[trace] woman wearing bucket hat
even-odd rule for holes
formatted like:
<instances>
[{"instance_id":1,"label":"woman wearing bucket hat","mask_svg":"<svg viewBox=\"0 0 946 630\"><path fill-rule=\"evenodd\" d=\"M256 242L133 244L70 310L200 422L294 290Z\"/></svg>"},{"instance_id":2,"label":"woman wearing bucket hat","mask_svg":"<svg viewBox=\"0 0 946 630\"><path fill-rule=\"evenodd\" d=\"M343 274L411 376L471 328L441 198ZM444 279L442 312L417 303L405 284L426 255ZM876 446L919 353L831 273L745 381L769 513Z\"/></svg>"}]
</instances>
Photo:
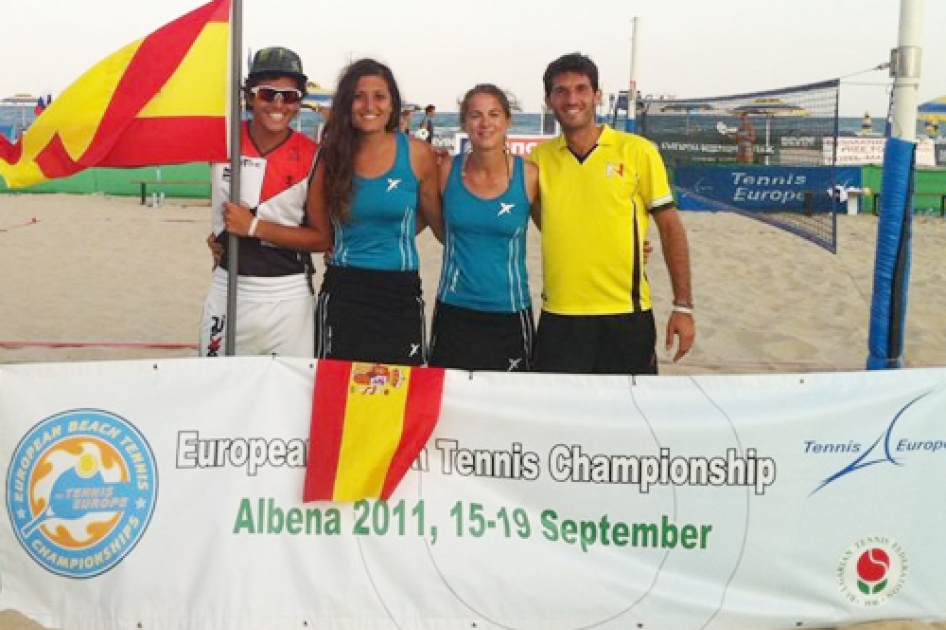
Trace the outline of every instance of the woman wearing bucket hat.
<instances>
[{"instance_id":1,"label":"woman wearing bucket hat","mask_svg":"<svg viewBox=\"0 0 946 630\"><path fill-rule=\"evenodd\" d=\"M314 298L311 278L313 271L310 251L324 251L330 243L312 225L306 207L308 183L318 146L311 139L289 127L299 111L307 80L299 55L285 48L273 47L256 51L244 88L246 105L253 115L243 123L241 138L241 191L239 204L229 203L229 164L212 165L212 207L213 233L210 243L220 267L215 266L212 283L204 307L200 333L201 356L216 356L225 352L227 285L227 255L228 233L241 237L239 252L236 346L234 354L248 355L265 354L311 357L314 352Z\"/></svg>"},{"instance_id":2,"label":"woman wearing bucket hat","mask_svg":"<svg viewBox=\"0 0 946 630\"><path fill-rule=\"evenodd\" d=\"M333 245L317 305L316 357L417 366L425 362L424 310L415 237L419 227L429 225L439 239L442 231L436 159L431 145L397 132L401 100L391 69L373 59L360 59L348 67L340 78L309 193L308 206L324 234L332 236Z\"/></svg>"}]
</instances>

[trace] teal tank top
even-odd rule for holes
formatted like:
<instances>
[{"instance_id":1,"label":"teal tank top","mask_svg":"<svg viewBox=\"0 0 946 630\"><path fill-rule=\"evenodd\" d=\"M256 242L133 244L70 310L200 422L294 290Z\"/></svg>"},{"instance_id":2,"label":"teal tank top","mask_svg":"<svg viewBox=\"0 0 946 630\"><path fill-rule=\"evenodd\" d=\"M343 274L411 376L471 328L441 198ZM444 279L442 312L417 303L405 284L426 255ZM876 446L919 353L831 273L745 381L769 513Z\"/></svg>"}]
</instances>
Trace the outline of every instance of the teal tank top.
<instances>
[{"instance_id":1,"label":"teal tank top","mask_svg":"<svg viewBox=\"0 0 946 630\"><path fill-rule=\"evenodd\" d=\"M511 313L530 307L531 302L526 264L526 235L531 210L526 190L523 159L515 156L512 177L507 190L495 198L483 199L470 192L462 180L462 155L455 157L443 196L443 213L445 229L443 264L437 299L447 304L480 311Z\"/></svg>"},{"instance_id":2,"label":"teal tank top","mask_svg":"<svg viewBox=\"0 0 946 630\"><path fill-rule=\"evenodd\" d=\"M416 230L419 182L411 169L409 139L405 134L396 134L396 156L394 164L389 171L376 178L366 178L355 175L350 216L344 223L333 220L334 236L334 249L329 261L331 265L390 271L417 271L419 264L415 238Z\"/></svg>"}]
</instances>

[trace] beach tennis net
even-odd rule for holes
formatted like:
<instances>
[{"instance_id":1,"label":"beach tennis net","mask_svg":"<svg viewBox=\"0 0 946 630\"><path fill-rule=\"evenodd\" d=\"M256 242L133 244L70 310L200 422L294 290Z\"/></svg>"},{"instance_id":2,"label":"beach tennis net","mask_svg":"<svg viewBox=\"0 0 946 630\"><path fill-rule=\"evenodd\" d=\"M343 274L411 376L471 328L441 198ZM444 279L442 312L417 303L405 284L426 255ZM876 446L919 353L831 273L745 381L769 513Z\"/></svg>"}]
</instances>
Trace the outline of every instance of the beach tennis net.
<instances>
[{"instance_id":1,"label":"beach tennis net","mask_svg":"<svg viewBox=\"0 0 946 630\"><path fill-rule=\"evenodd\" d=\"M761 92L706 98L643 101L637 120L638 132L655 143L671 170L680 208L687 209L734 211L782 228L812 241L831 251L836 251L836 211L841 207L835 174L835 152L838 124L839 79Z\"/></svg>"}]
</instances>

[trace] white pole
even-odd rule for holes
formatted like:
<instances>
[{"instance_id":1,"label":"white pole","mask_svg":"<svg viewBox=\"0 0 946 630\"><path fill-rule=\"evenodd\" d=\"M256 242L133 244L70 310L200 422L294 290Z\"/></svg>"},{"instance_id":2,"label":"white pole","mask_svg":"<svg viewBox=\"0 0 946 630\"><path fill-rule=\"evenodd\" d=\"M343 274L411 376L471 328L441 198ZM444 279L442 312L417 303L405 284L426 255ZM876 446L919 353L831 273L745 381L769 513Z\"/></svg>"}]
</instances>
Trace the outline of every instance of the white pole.
<instances>
[{"instance_id":1,"label":"white pole","mask_svg":"<svg viewBox=\"0 0 946 630\"><path fill-rule=\"evenodd\" d=\"M923 0L901 0L900 24L898 46L891 56L891 70L894 77L893 106L890 137L885 148L882 183L883 197L877 230L878 238L875 258L874 285L870 311L871 315L868 342L869 352L867 368L872 370L898 368L903 366L908 288L911 254L912 212L913 205L909 197L915 162L917 107L921 60L921 43Z\"/></svg>"},{"instance_id":2,"label":"white pole","mask_svg":"<svg viewBox=\"0 0 946 630\"><path fill-rule=\"evenodd\" d=\"M916 142L916 131L919 81L921 72L921 63L922 19L925 0L901 0L901 5L898 47L893 53L894 99L891 136L910 142Z\"/></svg>"},{"instance_id":3,"label":"white pole","mask_svg":"<svg viewBox=\"0 0 946 630\"><path fill-rule=\"evenodd\" d=\"M638 55L638 45L639 39L638 30L640 18L635 16L632 20L632 36L630 62L630 69L629 86L627 98L627 114L625 131L632 133L636 131L636 109L637 99L636 76L636 62Z\"/></svg>"}]
</instances>

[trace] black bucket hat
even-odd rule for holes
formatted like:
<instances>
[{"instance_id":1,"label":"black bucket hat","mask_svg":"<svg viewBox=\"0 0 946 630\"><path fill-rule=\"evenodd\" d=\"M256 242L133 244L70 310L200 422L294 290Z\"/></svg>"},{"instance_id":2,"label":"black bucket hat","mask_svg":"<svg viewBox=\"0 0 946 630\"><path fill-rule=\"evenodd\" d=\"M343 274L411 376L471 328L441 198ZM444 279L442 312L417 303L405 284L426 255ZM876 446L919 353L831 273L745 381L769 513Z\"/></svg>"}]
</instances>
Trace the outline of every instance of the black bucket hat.
<instances>
[{"instance_id":1,"label":"black bucket hat","mask_svg":"<svg viewBox=\"0 0 946 630\"><path fill-rule=\"evenodd\" d=\"M284 47L269 47L257 51L254 56L249 70L248 79L265 77L288 76L298 80L302 86L306 85L307 77L303 72L301 58L294 52Z\"/></svg>"}]
</instances>

